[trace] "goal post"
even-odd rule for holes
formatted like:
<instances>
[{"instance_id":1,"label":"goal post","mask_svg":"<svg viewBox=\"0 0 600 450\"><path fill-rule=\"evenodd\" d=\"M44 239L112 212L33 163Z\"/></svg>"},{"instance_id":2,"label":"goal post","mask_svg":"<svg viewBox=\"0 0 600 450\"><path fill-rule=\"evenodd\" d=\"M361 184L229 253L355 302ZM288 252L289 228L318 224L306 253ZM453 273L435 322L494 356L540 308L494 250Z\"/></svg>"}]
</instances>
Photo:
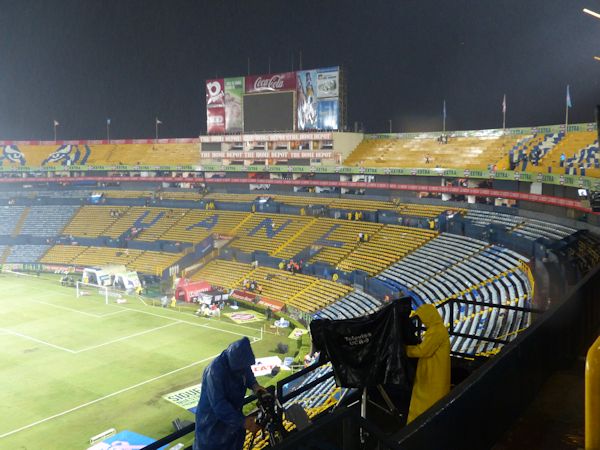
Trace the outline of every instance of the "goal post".
<instances>
[{"instance_id":1,"label":"goal post","mask_svg":"<svg viewBox=\"0 0 600 450\"><path fill-rule=\"evenodd\" d=\"M105 304L109 304L109 290L107 286L104 286L78 281L76 283L76 298L94 296L100 296L103 300Z\"/></svg>"}]
</instances>

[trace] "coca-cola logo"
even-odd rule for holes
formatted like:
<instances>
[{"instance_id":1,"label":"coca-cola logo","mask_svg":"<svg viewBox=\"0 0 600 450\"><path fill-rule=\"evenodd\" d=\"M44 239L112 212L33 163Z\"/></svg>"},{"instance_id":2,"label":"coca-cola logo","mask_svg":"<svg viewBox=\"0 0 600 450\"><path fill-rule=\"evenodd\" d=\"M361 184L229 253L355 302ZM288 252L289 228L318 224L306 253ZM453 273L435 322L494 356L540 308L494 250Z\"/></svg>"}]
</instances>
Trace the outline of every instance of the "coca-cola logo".
<instances>
[{"instance_id":1,"label":"coca-cola logo","mask_svg":"<svg viewBox=\"0 0 600 450\"><path fill-rule=\"evenodd\" d=\"M284 84L284 79L283 75L279 74L278 75L274 75L270 78L263 78L259 76L254 83L254 90L278 90L283 88Z\"/></svg>"}]
</instances>

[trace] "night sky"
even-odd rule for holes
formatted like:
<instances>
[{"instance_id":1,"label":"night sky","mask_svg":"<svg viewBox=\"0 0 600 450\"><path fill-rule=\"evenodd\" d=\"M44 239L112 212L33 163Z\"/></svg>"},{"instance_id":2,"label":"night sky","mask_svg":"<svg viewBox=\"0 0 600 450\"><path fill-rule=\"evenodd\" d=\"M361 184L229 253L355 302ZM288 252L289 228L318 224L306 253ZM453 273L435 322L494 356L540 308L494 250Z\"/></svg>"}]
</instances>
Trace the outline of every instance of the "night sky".
<instances>
[{"instance_id":1,"label":"night sky","mask_svg":"<svg viewBox=\"0 0 600 450\"><path fill-rule=\"evenodd\" d=\"M440 130L443 98L447 101L448 129L501 128L501 103L504 92L508 98L508 127L564 123L566 85L570 83L573 106L570 112L570 122L594 121L593 106L600 102L600 63L592 58L600 53L600 21L582 13L584 6L600 12L600 0L494 0L296 1L64 0L0 0L0 139L52 139L52 119L60 121L59 139L96 139L105 137L106 117L112 118L111 138L153 138L155 115L162 119L161 137L192 137L206 132L204 80L213 77L245 75L249 56L251 73L266 73L270 56L272 72L297 69L300 50L304 69L340 65L345 68L348 82L348 124L363 123L367 132L387 131L389 118L393 119L394 131Z\"/></svg>"}]
</instances>

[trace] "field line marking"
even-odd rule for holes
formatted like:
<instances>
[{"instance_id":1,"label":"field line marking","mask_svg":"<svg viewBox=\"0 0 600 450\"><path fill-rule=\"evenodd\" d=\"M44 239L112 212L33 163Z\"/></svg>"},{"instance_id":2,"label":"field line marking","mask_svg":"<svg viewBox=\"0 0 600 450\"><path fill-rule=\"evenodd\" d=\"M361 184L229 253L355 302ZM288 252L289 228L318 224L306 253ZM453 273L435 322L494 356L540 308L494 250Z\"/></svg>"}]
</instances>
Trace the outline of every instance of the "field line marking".
<instances>
[{"instance_id":1,"label":"field line marking","mask_svg":"<svg viewBox=\"0 0 600 450\"><path fill-rule=\"evenodd\" d=\"M124 312L124 310L114 311L114 312L98 314L99 313L90 313L82 310L48 302L27 298L22 298L18 301L25 302L42 304L56 308L65 310L84 315L91 317L100 318L106 317ZM35 294L36 297L52 297L55 293L45 291L44 294ZM33 289L36 289L40 291L44 289L33 286ZM9 292L7 291L0 290L0 292ZM108 306L114 306L113 304Z\"/></svg>"},{"instance_id":2,"label":"field line marking","mask_svg":"<svg viewBox=\"0 0 600 450\"><path fill-rule=\"evenodd\" d=\"M144 385L181 371L185 370L215 358L220 355L218 354L194 362L182 367L149 379L106 395L56 414L21 427L17 429L1 434L0 435L0 439L30 428L86 407L99 402L123 393Z\"/></svg>"},{"instance_id":3,"label":"field line marking","mask_svg":"<svg viewBox=\"0 0 600 450\"><path fill-rule=\"evenodd\" d=\"M248 336L245 334L243 334L232 331L214 327L200 323L197 323L181 319L177 319L169 316L159 314L133 308L129 308L125 306L119 305L115 305L115 306L131 311L135 311L140 313L162 318L170 320L188 324L194 326L210 329L226 333L233 334L237 336Z\"/></svg>"},{"instance_id":4,"label":"field line marking","mask_svg":"<svg viewBox=\"0 0 600 450\"><path fill-rule=\"evenodd\" d=\"M24 301L26 301L33 302L50 306L55 308L69 311L96 318L101 317L98 314L90 313L72 308L64 306L38 300L28 299Z\"/></svg>"},{"instance_id":5,"label":"field line marking","mask_svg":"<svg viewBox=\"0 0 600 450\"><path fill-rule=\"evenodd\" d=\"M12 335L13 335L29 340L60 350L68 352L72 354L78 353L76 351L47 342L33 337L16 332L8 329L2 328L0 330Z\"/></svg>"},{"instance_id":6,"label":"field line marking","mask_svg":"<svg viewBox=\"0 0 600 450\"><path fill-rule=\"evenodd\" d=\"M172 322L165 325L146 330L130 335L114 339L103 343L88 347L75 351L75 353L80 353L91 350L96 349L108 345L128 339L146 334L152 332L169 327L176 325L181 322Z\"/></svg>"},{"instance_id":7,"label":"field line marking","mask_svg":"<svg viewBox=\"0 0 600 450\"><path fill-rule=\"evenodd\" d=\"M125 312L128 312L128 310L117 310L119 311L114 311L109 313L99 314L96 315L96 317L101 318L107 317Z\"/></svg>"}]
</instances>

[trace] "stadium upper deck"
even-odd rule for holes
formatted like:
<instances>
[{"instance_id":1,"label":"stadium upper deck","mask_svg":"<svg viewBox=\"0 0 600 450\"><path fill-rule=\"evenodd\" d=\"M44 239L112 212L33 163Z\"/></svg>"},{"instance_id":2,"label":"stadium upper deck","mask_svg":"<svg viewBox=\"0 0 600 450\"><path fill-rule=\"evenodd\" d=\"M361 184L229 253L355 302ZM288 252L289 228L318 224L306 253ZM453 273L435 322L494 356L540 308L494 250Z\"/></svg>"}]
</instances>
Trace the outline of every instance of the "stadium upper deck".
<instances>
[{"instance_id":1,"label":"stadium upper deck","mask_svg":"<svg viewBox=\"0 0 600 450\"><path fill-rule=\"evenodd\" d=\"M444 135L440 132L380 135L364 135L356 133L276 133L261 135L236 135L210 136L193 139L92 141L37 142L31 141L1 141L0 170L5 171L26 168L38 168L79 166L96 166L127 169L132 166L142 166L152 168L184 167L191 170L201 166L216 169L231 165L246 166L254 164L271 165L308 165L382 168L442 168L496 170L514 170L529 172L580 175L600 177L600 162L595 124L570 125L566 134L563 126L451 132Z\"/></svg>"}]
</instances>

